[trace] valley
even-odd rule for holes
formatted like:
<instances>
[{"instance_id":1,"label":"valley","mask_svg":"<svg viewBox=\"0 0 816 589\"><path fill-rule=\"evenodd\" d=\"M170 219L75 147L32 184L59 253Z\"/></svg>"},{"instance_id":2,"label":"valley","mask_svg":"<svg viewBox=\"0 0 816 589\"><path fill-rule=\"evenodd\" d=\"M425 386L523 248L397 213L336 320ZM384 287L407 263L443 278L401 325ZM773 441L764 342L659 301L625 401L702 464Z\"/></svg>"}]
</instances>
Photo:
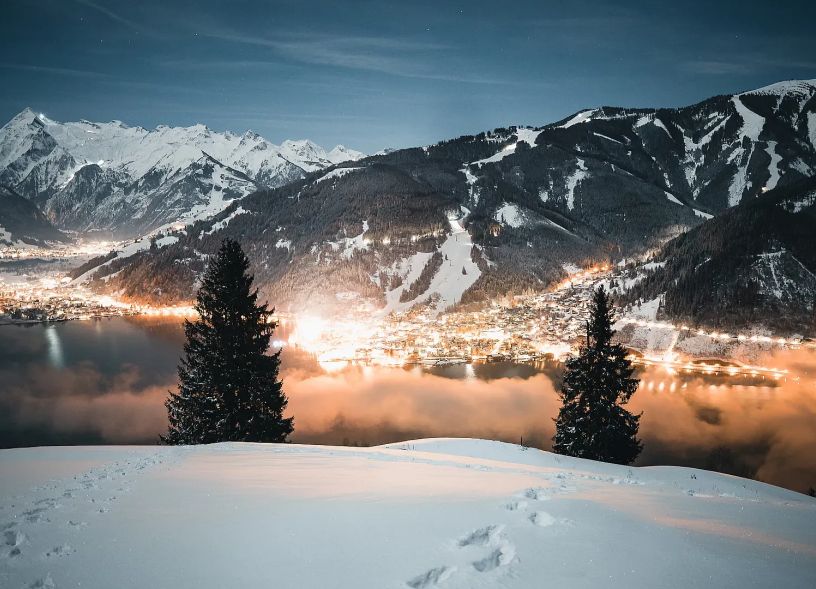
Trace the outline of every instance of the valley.
<instances>
[{"instance_id":1,"label":"valley","mask_svg":"<svg viewBox=\"0 0 816 589\"><path fill-rule=\"evenodd\" d=\"M813 47L816 2L774 2L444 2L224 0L8 0L0 25L0 589L206 589L271 587L289 589L690 589L814 589L816 576L816 66Z\"/></svg>"},{"instance_id":2,"label":"valley","mask_svg":"<svg viewBox=\"0 0 816 589\"><path fill-rule=\"evenodd\" d=\"M644 303L664 295L666 317L710 331L763 329L776 336L813 336L816 255L806 234L814 219L813 175L816 163L811 126L816 119L816 83L807 80L785 82L676 109L595 108L541 127L511 127L371 156L344 152L352 160L339 163L300 151L299 177L228 192L225 168L235 170L238 140L224 134L220 152L207 145L217 137L199 128L146 131L151 143L167 137L186 137L182 156L195 163L191 149L207 155L186 185L190 199L175 200L163 179L149 225L142 225L146 212L132 228L143 245L125 248L113 258L102 256L84 268L89 289L140 305L173 306L189 301L207 260L224 238L239 239L249 255L261 294L282 313L334 316L350 306L401 311L428 306L434 314L458 306L489 304L500 297L546 292L569 276L565 268L619 264L623 260L651 257L668 264L620 295L622 304ZM86 128L46 122L40 131ZM118 197L104 198L97 207L101 211ZM126 132L116 125L112 137Z\"/></svg>"}]
</instances>

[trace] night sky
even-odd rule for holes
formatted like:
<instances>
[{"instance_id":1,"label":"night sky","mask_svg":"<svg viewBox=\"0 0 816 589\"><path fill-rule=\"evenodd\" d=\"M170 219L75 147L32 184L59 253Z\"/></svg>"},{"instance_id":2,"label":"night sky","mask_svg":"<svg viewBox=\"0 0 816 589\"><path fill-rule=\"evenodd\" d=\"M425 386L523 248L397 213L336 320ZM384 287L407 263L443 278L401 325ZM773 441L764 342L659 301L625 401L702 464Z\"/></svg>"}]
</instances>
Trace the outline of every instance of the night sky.
<instances>
[{"instance_id":1,"label":"night sky","mask_svg":"<svg viewBox=\"0 0 816 589\"><path fill-rule=\"evenodd\" d=\"M150 128L159 124L186 125L202 122L217 130L254 130L273 142L305 137L330 147L337 143L365 151L427 144L446 138L512 124L542 125L592 105L681 106L714 95L757 87L783 79L816 78L816 1L683 1L669 2L533 1L387 2L290 1L52 0L3 0L0 24L0 119L5 121L28 105L58 120L118 120Z\"/></svg>"}]
</instances>

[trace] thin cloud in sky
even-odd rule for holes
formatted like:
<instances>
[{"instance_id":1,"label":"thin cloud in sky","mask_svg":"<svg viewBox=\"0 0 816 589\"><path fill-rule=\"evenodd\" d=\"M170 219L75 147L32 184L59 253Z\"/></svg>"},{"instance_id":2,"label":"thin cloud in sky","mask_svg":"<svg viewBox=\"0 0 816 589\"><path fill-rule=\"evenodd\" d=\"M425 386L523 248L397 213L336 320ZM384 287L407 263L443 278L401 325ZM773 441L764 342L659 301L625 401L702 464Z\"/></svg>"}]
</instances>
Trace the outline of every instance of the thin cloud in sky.
<instances>
[{"instance_id":1,"label":"thin cloud in sky","mask_svg":"<svg viewBox=\"0 0 816 589\"><path fill-rule=\"evenodd\" d=\"M449 45L405 39L359 36L291 35L284 39L259 37L219 31L202 32L206 37L234 43L266 47L291 60L314 65L330 66L388 74L400 77L468 83L502 85L511 82L486 76L482 74L472 75L430 71L419 63L418 57L450 50Z\"/></svg>"},{"instance_id":2,"label":"thin cloud in sky","mask_svg":"<svg viewBox=\"0 0 816 589\"><path fill-rule=\"evenodd\" d=\"M715 60L694 60L681 63L679 68L685 72L694 74L717 75L750 73L751 69L747 64Z\"/></svg>"},{"instance_id":3,"label":"thin cloud in sky","mask_svg":"<svg viewBox=\"0 0 816 589\"><path fill-rule=\"evenodd\" d=\"M0 69L8 69L47 74L53 74L67 76L93 78L108 78L108 74L93 71L69 68L44 66L28 64L0 63Z\"/></svg>"},{"instance_id":4,"label":"thin cloud in sky","mask_svg":"<svg viewBox=\"0 0 816 589\"><path fill-rule=\"evenodd\" d=\"M79 4L88 7L131 29L135 31L141 31L141 27L135 22L104 6L90 0L74 0Z\"/></svg>"},{"instance_id":5,"label":"thin cloud in sky","mask_svg":"<svg viewBox=\"0 0 816 589\"><path fill-rule=\"evenodd\" d=\"M816 75L816 61L779 60L761 56L742 56L738 58L718 60L695 60L685 61L678 64L679 69L684 72L703 75L725 75L748 74L760 72L771 72L782 67L808 71Z\"/></svg>"}]
</instances>

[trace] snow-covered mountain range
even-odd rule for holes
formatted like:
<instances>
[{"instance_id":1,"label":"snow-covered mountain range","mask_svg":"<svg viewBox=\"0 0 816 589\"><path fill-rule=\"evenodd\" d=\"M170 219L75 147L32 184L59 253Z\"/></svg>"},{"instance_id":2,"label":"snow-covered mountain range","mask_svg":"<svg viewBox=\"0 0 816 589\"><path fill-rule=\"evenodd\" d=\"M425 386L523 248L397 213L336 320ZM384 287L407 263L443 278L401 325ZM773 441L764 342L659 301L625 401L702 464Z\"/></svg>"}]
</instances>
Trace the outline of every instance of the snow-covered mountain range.
<instances>
[{"instance_id":1,"label":"snow-covered mountain range","mask_svg":"<svg viewBox=\"0 0 816 589\"><path fill-rule=\"evenodd\" d=\"M144 234L165 225L207 217L217 213L235 199L263 187L274 188L300 178L306 174L349 160L361 159L363 154L339 145L329 151L307 140L285 142L276 146L251 130L241 135L228 132L216 132L201 124L185 128L160 126L152 130L129 126L119 121L100 123L85 121L61 123L26 108L0 129L0 182L38 205L52 222L61 228L79 231L107 231L123 234Z\"/></svg>"}]
</instances>

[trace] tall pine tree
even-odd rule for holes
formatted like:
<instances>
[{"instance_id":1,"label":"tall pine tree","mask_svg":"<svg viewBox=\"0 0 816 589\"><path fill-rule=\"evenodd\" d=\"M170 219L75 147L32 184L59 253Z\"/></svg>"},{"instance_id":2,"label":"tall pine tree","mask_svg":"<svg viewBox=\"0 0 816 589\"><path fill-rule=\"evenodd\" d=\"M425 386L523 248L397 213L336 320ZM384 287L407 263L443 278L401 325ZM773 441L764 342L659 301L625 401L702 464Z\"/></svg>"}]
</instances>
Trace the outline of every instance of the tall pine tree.
<instances>
[{"instance_id":1,"label":"tall pine tree","mask_svg":"<svg viewBox=\"0 0 816 589\"><path fill-rule=\"evenodd\" d=\"M640 415L635 416L623 407L637 389L639 380L632 378L633 369L622 345L612 343L612 311L608 295L601 285L594 293L590 320L587 324L587 338L578 355L568 360L560 396L562 403L556 422L553 450L561 454L620 464L631 464L640 453L642 446L637 437Z\"/></svg>"},{"instance_id":2,"label":"tall pine tree","mask_svg":"<svg viewBox=\"0 0 816 589\"><path fill-rule=\"evenodd\" d=\"M272 311L257 303L257 289L252 290L253 276L247 273L249 262L238 242L228 239L223 241L220 250L207 268L195 305L200 318L193 322L185 321L185 355L178 368L179 380L179 393L171 393L165 404L168 410L169 428L162 441L168 444L193 444L229 441L284 442L293 430L293 418L282 417L288 402L279 379L280 351L270 355L266 353L276 324L270 320Z\"/></svg>"}]
</instances>

